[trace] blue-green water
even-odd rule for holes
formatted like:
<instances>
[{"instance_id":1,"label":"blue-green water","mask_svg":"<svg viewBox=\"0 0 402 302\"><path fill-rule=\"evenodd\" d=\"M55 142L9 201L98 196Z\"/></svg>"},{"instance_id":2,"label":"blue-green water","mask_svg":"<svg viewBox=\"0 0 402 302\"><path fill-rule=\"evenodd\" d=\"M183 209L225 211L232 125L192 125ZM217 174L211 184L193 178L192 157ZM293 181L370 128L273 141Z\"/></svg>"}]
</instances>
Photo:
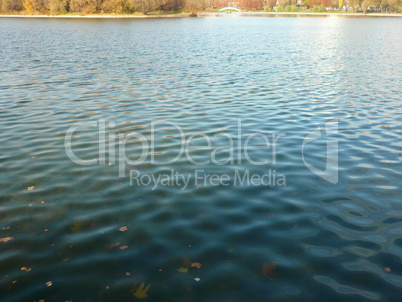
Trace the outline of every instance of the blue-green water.
<instances>
[{"instance_id":1,"label":"blue-green water","mask_svg":"<svg viewBox=\"0 0 402 302\"><path fill-rule=\"evenodd\" d=\"M74 20L0 19L0 281L0 301L137 301L142 283L151 286L144 301L340 301L399 301L402 287L402 146L402 20L382 18L205 18L150 20ZM276 174L283 181L267 183L238 180L246 174L259 176ZM69 159L66 148L83 160L97 159L97 164L81 165ZM228 175L223 183L197 178L196 173L203 178L207 174ZM309 170L308 165L324 171L326 165L331 167L327 180ZM152 177L164 176L170 183L153 185ZM181 176L190 177L187 187L180 182ZM328 125L336 125L335 131L326 131ZM141 162L135 162L142 154L146 154ZM257 166L253 162L269 161Z\"/></svg>"}]
</instances>

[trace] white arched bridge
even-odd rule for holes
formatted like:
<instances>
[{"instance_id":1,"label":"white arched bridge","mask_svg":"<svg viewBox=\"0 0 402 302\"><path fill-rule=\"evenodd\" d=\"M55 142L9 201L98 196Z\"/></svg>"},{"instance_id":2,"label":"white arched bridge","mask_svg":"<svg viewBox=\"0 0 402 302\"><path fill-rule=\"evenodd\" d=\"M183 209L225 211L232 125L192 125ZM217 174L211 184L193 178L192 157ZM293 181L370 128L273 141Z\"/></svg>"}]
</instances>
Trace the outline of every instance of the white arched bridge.
<instances>
[{"instance_id":1,"label":"white arched bridge","mask_svg":"<svg viewBox=\"0 0 402 302\"><path fill-rule=\"evenodd\" d=\"M222 8L221 8L217 11L221 12L220 11L230 10L234 10L238 12L241 12L241 9L234 7L224 7Z\"/></svg>"}]
</instances>

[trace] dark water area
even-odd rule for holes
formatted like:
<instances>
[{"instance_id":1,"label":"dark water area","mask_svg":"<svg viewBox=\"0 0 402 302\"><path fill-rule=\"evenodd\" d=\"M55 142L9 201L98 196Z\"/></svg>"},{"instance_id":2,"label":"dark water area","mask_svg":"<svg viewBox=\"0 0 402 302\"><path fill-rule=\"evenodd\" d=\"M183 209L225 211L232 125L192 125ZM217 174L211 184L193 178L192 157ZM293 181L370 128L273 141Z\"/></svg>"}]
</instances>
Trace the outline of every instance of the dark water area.
<instances>
[{"instance_id":1,"label":"dark water area","mask_svg":"<svg viewBox=\"0 0 402 302\"><path fill-rule=\"evenodd\" d=\"M399 301L402 293L402 136L402 20L382 18L202 18L151 20L122 20L0 19L0 301L125 301L228 301Z\"/></svg>"}]
</instances>

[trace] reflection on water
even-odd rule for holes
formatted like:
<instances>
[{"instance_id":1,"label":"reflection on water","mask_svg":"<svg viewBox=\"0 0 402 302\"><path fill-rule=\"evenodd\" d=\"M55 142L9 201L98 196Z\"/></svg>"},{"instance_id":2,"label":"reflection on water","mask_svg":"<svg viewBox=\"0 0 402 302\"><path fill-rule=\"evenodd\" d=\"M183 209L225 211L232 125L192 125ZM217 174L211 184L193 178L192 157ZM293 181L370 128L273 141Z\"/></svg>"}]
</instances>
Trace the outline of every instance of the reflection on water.
<instances>
[{"instance_id":1,"label":"reflection on water","mask_svg":"<svg viewBox=\"0 0 402 302\"><path fill-rule=\"evenodd\" d=\"M316 300L324 295L329 300L391 300L399 294L402 284L400 258L402 253L401 158L402 117L401 113L402 61L400 20L339 18L194 18L165 20L0 20L0 122L2 132L0 138L0 239L0 289L5 301L132 301L147 294L149 301L220 301ZM339 179L335 185L309 171L302 159L323 171L327 163L326 145L335 139L339 144ZM263 175L274 172L285 177L285 185L236 184L235 174ZM247 160L244 145L247 138L256 133L264 134L273 143L273 135L279 138L275 148L259 148L261 137L251 138L248 153L253 161L269 161L263 165L254 165ZM71 138L71 147L75 155L84 160L104 158L104 163L82 166L70 161L65 149L65 135ZM195 170L203 170L202 174L232 175L224 184L195 183ZM166 185L147 186L130 181L130 175L166 176ZM203 163L199 165L182 156L172 163L157 166L151 159L162 163L174 158L183 145L178 127L183 131L191 159ZM140 163L134 164L144 149L140 141L155 142L152 154ZM325 123L338 120L337 135L325 137ZM102 119L105 123L105 151L100 150L98 126ZM302 149L304 138L315 129L322 135ZM70 126L83 122L93 123L68 135ZM119 177L121 170L119 150L125 150L124 177ZM180 176L192 177L185 188L175 182ZM228 144L228 135L233 139L233 161L229 148L213 149ZM161 124L152 130L152 122ZM212 145L205 144L210 137Z\"/></svg>"}]
</instances>

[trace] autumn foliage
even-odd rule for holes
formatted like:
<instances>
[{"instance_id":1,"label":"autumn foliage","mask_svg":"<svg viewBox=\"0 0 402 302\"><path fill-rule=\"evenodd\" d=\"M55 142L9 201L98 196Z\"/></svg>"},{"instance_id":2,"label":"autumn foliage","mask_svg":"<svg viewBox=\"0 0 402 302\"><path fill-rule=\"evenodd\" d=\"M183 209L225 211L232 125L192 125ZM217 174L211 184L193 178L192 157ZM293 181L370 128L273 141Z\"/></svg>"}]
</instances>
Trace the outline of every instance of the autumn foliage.
<instances>
[{"instance_id":1,"label":"autumn foliage","mask_svg":"<svg viewBox=\"0 0 402 302\"><path fill-rule=\"evenodd\" d=\"M245 9L248 10L260 10L263 8L264 4L263 5L263 0L240 0L240 7Z\"/></svg>"},{"instance_id":2,"label":"autumn foliage","mask_svg":"<svg viewBox=\"0 0 402 302\"><path fill-rule=\"evenodd\" d=\"M28 14L59 14L70 13L93 14L97 13L116 14L120 14L141 13L145 14L167 12L195 12L204 10L207 8L216 8L228 6L235 6L247 11L262 10L268 8L273 9L275 6L283 9L286 7L294 7L296 11L299 10L309 8L315 11L314 8L320 8L324 11L328 8L335 8L347 6L349 10L361 10L365 11L374 7L383 11L394 11L402 9L402 0L239 0L235 1L231 0L0 0L0 13L20 12L24 12Z\"/></svg>"},{"instance_id":3,"label":"autumn foliage","mask_svg":"<svg viewBox=\"0 0 402 302\"><path fill-rule=\"evenodd\" d=\"M178 12L183 11L190 12L194 12L205 9L206 5L204 0L0 0L0 13L21 12L25 12L29 14L50 14L73 13L91 14L98 13L110 13L114 14L127 13L134 13L138 12L146 14L153 12Z\"/></svg>"}]
</instances>

